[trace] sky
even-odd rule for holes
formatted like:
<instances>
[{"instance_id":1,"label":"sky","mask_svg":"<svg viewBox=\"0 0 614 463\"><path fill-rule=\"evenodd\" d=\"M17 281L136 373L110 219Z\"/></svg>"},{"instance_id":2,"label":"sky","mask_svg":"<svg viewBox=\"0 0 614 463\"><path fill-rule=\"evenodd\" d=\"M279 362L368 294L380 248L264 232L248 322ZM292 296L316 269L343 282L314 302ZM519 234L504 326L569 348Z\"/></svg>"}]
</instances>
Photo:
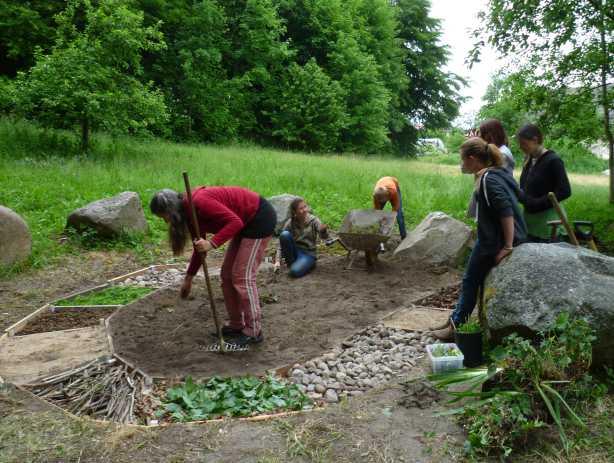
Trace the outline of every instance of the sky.
<instances>
[{"instance_id":1,"label":"sky","mask_svg":"<svg viewBox=\"0 0 614 463\"><path fill-rule=\"evenodd\" d=\"M471 69L465 64L465 60L474 43L469 33L477 25L477 13L484 8L488 0L431 0L431 16L441 20L442 42L449 46L450 58L447 70L455 73L468 80L468 86L461 91L462 95L467 97L466 102L460 108L461 116L457 122L460 126L468 118L472 118L482 104L481 100L490 81L491 75L503 66L503 62L497 59L497 53L490 47L482 49L481 62L474 65Z\"/></svg>"}]
</instances>

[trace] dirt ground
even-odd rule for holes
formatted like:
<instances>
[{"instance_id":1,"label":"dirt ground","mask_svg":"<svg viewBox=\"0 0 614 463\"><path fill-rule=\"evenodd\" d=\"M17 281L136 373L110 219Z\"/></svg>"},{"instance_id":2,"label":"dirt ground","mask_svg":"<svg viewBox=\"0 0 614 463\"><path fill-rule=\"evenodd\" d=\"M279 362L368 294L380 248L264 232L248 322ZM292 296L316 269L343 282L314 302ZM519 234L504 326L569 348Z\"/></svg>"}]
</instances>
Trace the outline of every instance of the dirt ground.
<instances>
[{"instance_id":1,"label":"dirt ground","mask_svg":"<svg viewBox=\"0 0 614 463\"><path fill-rule=\"evenodd\" d=\"M373 390L363 396L315 411L290 417L258 422L230 420L206 424L178 424L157 428L139 428L97 423L73 417L11 388L0 390L0 461L9 463L26 462L141 463L241 462L247 463L314 462L441 462L459 461L463 436L462 429L449 418L437 418L432 415L442 407L437 405L420 408L407 408L403 385L392 383Z\"/></svg>"},{"instance_id":2,"label":"dirt ground","mask_svg":"<svg viewBox=\"0 0 614 463\"><path fill-rule=\"evenodd\" d=\"M0 281L0 329L5 329L46 303L74 291L91 287L104 283L108 279L144 267L131 254L112 252L85 252L77 256L65 256L58 265L48 267L43 270L39 270L16 276L8 280Z\"/></svg>"},{"instance_id":3,"label":"dirt ground","mask_svg":"<svg viewBox=\"0 0 614 463\"><path fill-rule=\"evenodd\" d=\"M48 375L58 373L78 366L102 355L111 355L105 330L99 325L90 327L36 334L29 336L17 336L9 337L2 341L0 352L0 377L15 384L26 384Z\"/></svg>"},{"instance_id":4,"label":"dirt ground","mask_svg":"<svg viewBox=\"0 0 614 463\"><path fill-rule=\"evenodd\" d=\"M291 417L260 422L230 420L206 425L177 424L161 428L133 428L76 418L9 386L0 384L0 462L154 462L330 462L430 462L457 461L463 437L462 431L451 418L433 418L436 407L407 408L401 384L392 382L359 397L316 411ZM158 361L164 374L225 374L224 362L233 361L232 372L245 373L278 366L315 355L338 343L353 331L377 320L398 307L458 281L458 273L384 266L381 273L370 274L359 268L349 271L339 270L339 257L326 257L321 260L315 273L301 280L290 280L284 275L263 274L261 284L264 318L265 342L242 357L208 354L198 350L199 343L210 343L215 340L207 334L213 329L203 288L195 288L193 300L180 301L175 290L162 291L121 311L122 321L128 324L116 338L129 354L138 355L153 365ZM2 283L2 322L5 328L49 300L141 267L128 256L99 254L73 260L67 265ZM224 313L219 284L214 284L220 312ZM423 364L413 374L424 375L428 366L424 357Z\"/></svg>"},{"instance_id":5,"label":"dirt ground","mask_svg":"<svg viewBox=\"0 0 614 463\"><path fill-rule=\"evenodd\" d=\"M0 330L4 330L10 326L46 303L76 291L92 287L104 283L111 278L116 277L147 266L134 255L126 252L122 253L113 251L84 251L77 256L73 255L63 256L56 264L37 270L15 276L6 280L0 280ZM209 256L210 266L214 267L221 265L221 254Z\"/></svg>"},{"instance_id":6,"label":"dirt ground","mask_svg":"<svg viewBox=\"0 0 614 463\"><path fill-rule=\"evenodd\" d=\"M16 334L17 336L63 330L86 327L95 326L100 324L100 320L108 318L117 308L102 307L93 309L69 308L62 309L57 312L47 312L37 317L26 325L23 329Z\"/></svg>"},{"instance_id":7,"label":"dirt ground","mask_svg":"<svg viewBox=\"0 0 614 463\"><path fill-rule=\"evenodd\" d=\"M251 347L249 352L237 352L225 355L204 351L204 347L217 341L211 334L215 331L204 288L195 288L192 300L180 300L176 287L162 290L118 310L109 320L115 351L150 375L156 377L182 377L188 375L198 378L223 375L263 374L266 370L282 367L306 360L329 350L354 332L376 322L400 306L424 297L428 293L456 283L458 279L457 272L431 273L428 269L404 268L398 264L383 263L377 272L369 273L359 268L343 270L343 257L327 256L319 261L317 269L304 278L293 280L286 276L263 271L259 276L259 290L263 300L278 300L263 306L263 330L265 342ZM225 315L219 280L213 282L220 316Z\"/></svg>"}]
</instances>

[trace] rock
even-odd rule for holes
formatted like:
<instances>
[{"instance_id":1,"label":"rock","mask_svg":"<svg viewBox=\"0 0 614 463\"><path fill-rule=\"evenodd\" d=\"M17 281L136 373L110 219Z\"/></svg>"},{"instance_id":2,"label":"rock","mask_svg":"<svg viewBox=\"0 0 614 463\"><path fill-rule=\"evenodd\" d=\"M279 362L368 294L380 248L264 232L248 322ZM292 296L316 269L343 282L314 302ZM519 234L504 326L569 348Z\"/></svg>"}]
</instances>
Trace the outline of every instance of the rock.
<instances>
[{"instance_id":1,"label":"rock","mask_svg":"<svg viewBox=\"0 0 614 463\"><path fill-rule=\"evenodd\" d=\"M433 212L428 215L415 229L411 231L395 250L393 254L396 258L428 265L459 265L468 250L471 239L471 229L463 223L441 212Z\"/></svg>"},{"instance_id":2,"label":"rock","mask_svg":"<svg viewBox=\"0 0 614 463\"><path fill-rule=\"evenodd\" d=\"M67 226L79 230L88 228L96 230L101 236L110 237L116 236L124 232L146 232L148 228L139 197L137 193L133 192L123 192L115 196L96 201L72 212L69 216L67 222Z\"/></svg>"},{"instance_id":3,"label":"rock","mask_svg":"<svg viewBox=\"0 0 614 463\"><path fill-rule=\"evenodd\" d=\"M316 384L315 387L315 392L322 394L324 394L326 390L326 387L322 384Z\"/></svg>"},{"instance_id":4,"label":"rock","mask_svg":"<svg viewBox=\"0 0 614 463\"><path fill-rule=\"evenodd\" d=\"M291 202L298 197L294 195L285 193L287 194L278 195L268 198L268 200L271 204L275 210L277 217L277 222L275 231L277 235L280 233L281 229L285 223L290 217L290 210L289 210Z\"/></svg>"},{"instance_id":5,"label":"rock","mask_svg":"<svg viewBox=\"0 0 614 463\"><path fill-rule=\"evenodd\" d=\"M318 400L322 398L322 394L315 392L308 392L307 395L310 399L314 400Z\"/></svg>"},{"instance_id":6,"label":"rock","mask_svg":"<svg viewBox=\"0 0 614 463\"><path fill-rule=\"evenodd\" d=\"M307 386L307 390L308 394L310 392L314 392L315 390L315 386L314 384L310 384Z\"/></svg>"},{"instance_id":7,"label":"rock","mask_svg":"<svg viewBox=\"0 0 614 463\"><path fill-rule=\"evenodd\" d=\"M0 205L0 264L7 266L20 262L26 259L30 256L32 243L31 235L28 227L25 221L16 213L10 209Z\"/></svg>"},{"instance_id":8,"label":"rock","mask_svg":"<svg viewBox=\"0 0 614 463\"><path fill-rule=\"evenodd\" d=\"M334 389L329 389L325 392L324 399L325 401L329 403L335 403L339 401L339 399L337 393Z\"/></svg>"},{"instance_id":9,"label":"rock","mask_svg":"<svg viewBox=\"0 0 614 463\"><path fill-rule=\"evenodd\" d=\"M614 258L567 244L529 244L518 246L509 258L493 269L485 283L485 296L488 324L496 340L512 332L518 332L529 337L539 331L551 329L559 313L564 311L586 320L596 332L597 338L593 351L595 364L608 363L614 366L614 306L611 299L614 294Z\"/></svg>"}]
</instances>

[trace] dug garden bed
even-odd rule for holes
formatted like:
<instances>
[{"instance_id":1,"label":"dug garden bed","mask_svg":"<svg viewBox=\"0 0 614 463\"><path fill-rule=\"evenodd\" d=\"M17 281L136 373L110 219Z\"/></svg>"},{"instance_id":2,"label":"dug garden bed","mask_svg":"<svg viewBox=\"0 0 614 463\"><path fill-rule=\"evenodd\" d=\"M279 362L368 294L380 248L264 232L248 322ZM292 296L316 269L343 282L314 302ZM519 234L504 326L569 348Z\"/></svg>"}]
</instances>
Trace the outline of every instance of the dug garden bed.
<instances>
[{"instance_id":1,"label":"dug garden bed","mask_svg":"<svg viewBox=\"0 0 614 463\"><path fill-rule=\"evenodd\" d=\"M343 270L343 258L332 257L320 260L315 271L303 278L291 279L285 275L265 273L259 275L259 293L268 295L271 302L262 306L263 343L250 346L250 351L230 353L225 355L205 350L217 340L212 334L215 330L205 290L195 284L191 299L181 300L176 288L164 288L151 295L118 310L108 321L115 352L151 376L160 378L179 377L209 378L213 376L240 376L248 374L261 374L265 371L293 365L329 351L350 335L375 323L401 305L413 301L427 293L456 282L456 275L452 273L437 275L414 268L405 268L383 262L376 275L360 270ZM226 318L219 281L213 280L213 287L220 319Z\"/></svg>"},{"instance_id":2,"label":"dug garden bed","mask_svg":"<svg viewBox=\"0 0 614 463\"><path fill-rule=\"evenodd\" d=\"M78 307L69 307L58 311L48 311L44 312L32 320L22 329L15 334L19 336L55 331L94 326L100 323L100 320L108 318L111 314L117 310L117 307L82 308Z\"/></svg>"},{"instance_id":3,"label":"dug garden bed","mask_svg":"<svg viewBox=\"0 0 614 463\"><path fill-rule=\"evenodd\" d=\"M153 288L134 286L109 286L98 290L79 294L55 301L50 305L49 310L44 310L28 321L26 325L14 334L25 335L93 326L97 325L101 319L106 319L121 306L127 304L145 296L153 291Z\"/></svg>"}]
</instances>

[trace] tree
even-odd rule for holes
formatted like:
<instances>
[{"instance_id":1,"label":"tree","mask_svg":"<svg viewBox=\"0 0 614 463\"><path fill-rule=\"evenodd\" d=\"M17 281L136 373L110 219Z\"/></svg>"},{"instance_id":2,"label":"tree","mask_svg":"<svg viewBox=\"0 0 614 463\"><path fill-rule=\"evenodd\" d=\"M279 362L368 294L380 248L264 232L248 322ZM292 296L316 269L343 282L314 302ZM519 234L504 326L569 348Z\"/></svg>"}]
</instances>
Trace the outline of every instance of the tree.
<instances>
[{"instance_id":1,"label":"tree","mask_svg":"<svg viewBox=\"0 0 614 463\"><path fill-rule=\"evenodd\" d=\"M576 143L596 141L602 132L601 120L597 113L597 106L593 93L582 89L571 91L564 89L547 87L534 78L532 73L523 71L509 74L500 73L494 77L484 96L484 104L479 112L479 120L495 118L500 120L509 133L514 133L525 123L530 121L536 123L553 139L564 137Z\"/></svg>"},{"instance_id":2,"label":"tree","mask_svg":"<svg viewBox=\"0 0 614 463\"><path fill-rule=\"evenodd\" d=\"M458 92L466 82L458 76L444 70L449 57L448 48L440 43L441 37L440 21L429 16L430 0L399 0L395 2L399 24L398 36L401 41L404 52L403 62L406 80L401 91L399 107L402 117L397 118L397 124L392 126L392 138L400 151L410 150L417 137L416 127L420 126L426 129L446 128L458 114L462 99Z\"/></svg>"},{"instance_id":3,"label":"tree","mask_svg":"<svg viewBox=\"0 0 614 463\"><path fill-rule=\"evenodd\" d=\"M237 139L240 125L238 114L244 114L242 84L240 80L229 80L222 58L228 52L230 45L226 35L228 24L224 9L214 0L194 2L190 0L164 1L141 0L140 3L146 14L145 22L152 26L161 23L160 29L168 46L144 57L145 75L154 82L163 93L170 113L170 124L173 136L178 139L217 142Z\"/></svg>"},{"instance_id":4,"label":"tree","mask_svg":"<svg viewBox=\"0 0 614 463\"><path fill-rule=\"evenodd\" d=\"M63 2L59 2L44 0L30 0L26 2L22 0L3 0L0 4L0 75L4 75L12 78L16 76L18 71L30 68L34 63L34 51L38 47L48 51L53 44L54 26L55 28L54 16L63 9Z\"/></svg>"},{"instance_id":5,"label":"tree","mask_svg":"<svg viewBox=\"0 0 614 463\"><path fill-rule=\"evenodd\" d=\"M90 0L70 0L65 10L57 16L58 30L52 53L46 54L39 50L36 54L36 63L30 71L19 74L16 90L16 107L27 116L35 118L46 126L69 128L79 125L81 132L81 146L84 151L88 149L91 130L103 129L111 133L139 133L163 125L167 115L162 95L149 84L143 84L139 79L142 73L141 55L144 51L157 50L164 46L161 34L153 27L146 28L142 26L143 14L130 10L123 0L100 0L95 7Z\"/></svg>"},{"instance_id":6,"label":"tree","mask_svg":"<svg viewBox=\"0 0 614 463\"><path fill-rule=\"evenodd\" d=\"M542 81L543 85L566 92L576 91L586 95L599 88L599 100L603 113L603 132L609 147L610 187L610 202L614 203L614 141L610 120L612 89L612 57L614 53L614 44L611 40L611 34L614 27L614 11L610 0L490 0L486 11L480 13L480 26L474 33L478 41L470 59L475 62L479 59L479 49L487 41L496 47L504 56L523 55L527 60L522 66Z\"/></svg>"},{"instance_id":7,"label":"tree","mask_svg":"<svg viewBox=\"0 0 614 463\"><path fill-rule=\"evenodd\" d=\"M344 105L342 88L338 82L329 78L312 57L303 67L293 62L289 67L280 86L279 93L275 95L277 106L276 110L270 114L273 126L272 134L281 141L283 145L292 148L325 152L338 151L340 135L345 126L347 117Z\"/></svg>"}]
</instances>

